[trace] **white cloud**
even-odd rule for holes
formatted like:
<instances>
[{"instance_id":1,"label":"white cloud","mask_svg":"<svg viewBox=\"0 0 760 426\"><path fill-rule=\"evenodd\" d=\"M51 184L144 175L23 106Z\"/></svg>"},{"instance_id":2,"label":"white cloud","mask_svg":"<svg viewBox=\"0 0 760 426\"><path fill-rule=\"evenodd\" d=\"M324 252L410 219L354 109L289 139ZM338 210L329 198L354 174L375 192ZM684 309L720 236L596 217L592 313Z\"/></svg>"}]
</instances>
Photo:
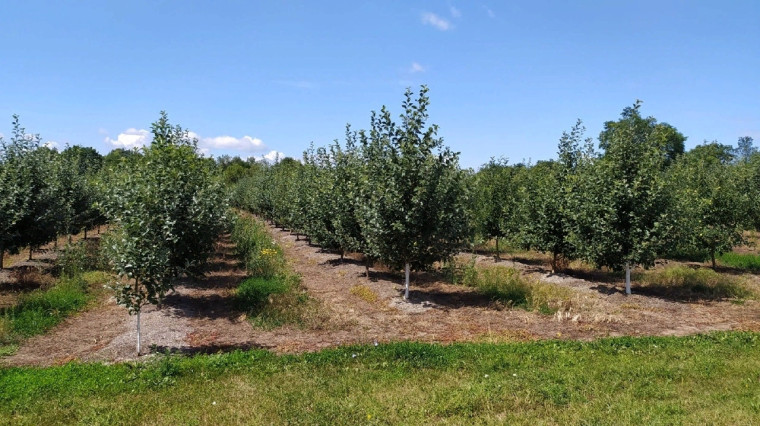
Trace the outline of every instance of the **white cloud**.
<instances>
[{"instance_id":1,"label":"white cloud","mask_svg":"<svg viewBox=\"0 0 760 426\"><path fill-rule=\"evenodd\" d=\"M192 131L188 131L187 136L198 141L198 152L205 157L227 154L232 155L239 155L234 152L240 153L243 158L255 158L259 161L263 160L274 162L278 155L280 159L285 157L284 153L274 150L270 150L262 140L248 135L237 137L226 135L211 137L204 137ZM116 148L132 149L150 145L152 138L151 132L143 129L130 128L119 134L116 138L106 137L105 142ZM57 143L48 141L53 144L58 147Z\"/></svg>"},{"instance_id":2,"label":"white cloud","mask_svg":"<svg viewBox=\"0 0 760 426\"><path fill-rule=\"evenodd\" d=\"M254 156L254 158L258 161L266 161L272 163L276 161L284 159L287 156L283 153L275 150L271 150L271 151L264 155L258 156Z\"/></svg>"},{"instance_id":3,"label":"white cloud","mask_svg":"<svg viewBox=\"0 0 760 426\"><path fill-rule=\"evenodd\" d=\"M413 62L409 70L410 73L418 73L426 71L425 67L424 67L420 64L416 62Z\"/></svg>"},{"instance_id":4,"label":"white cloud","mask_svg":"<svg viewBox=\"0 0 760 426\"><path fill-rule=\"evenodd\" d=\"M121 133L114 139L107 136L104 140L105 142L110 144L117 148L121 148L130 149L147 145L151 139L149 131L142 129L130 128Z\"/></svg>"},{"instance_id":5,"label":"white cloud","mask_svg":"<svg viewBox=\"0 0 760 426\"><path fill-rule=\"evenodd\" d=\"M484 5L483 7L490 18L495 18L496 16L492 9Z\"/></svg>"},{"instance_id":6,"label":"white cloud","mask_svg":"<svg viewBox=\"0 0 760 426\"><path fill-rule=\"evenodd\" d=\"M426 25L430 25L442 31L446 31L452 28L450 22L444 19L433 13L429 12L426 12L422 14L421 20L422 18L422 23Z\"/></svg>"},{"instance_id":7,"label":"white cloud","mask_svg":"<svg viewBox=\"0 0 760 426\"><path fill-rule=\"evenodd\" d=\"M460 18L461 16L461 11L455 7L454 6L450 6L450 12L452 17L456 18Z\"/></svg>"},{"instance_id":8,"label":"white cloud","mask_svg":"<svg viewBox=\"0 0 760 426\"><path fill-rule=\"evenodd\" d=\"M221 136L205 138L199 138L199 144L201 147L215 149L223 149L243 151L262 151L268 149L261 139L256 138L246 135L240 138L224 135L226 136Z\"/></svg>"},{"instance_id":9,"label":"white cloud","mask_svg":"<svg viewBox=\"0 0 760 426\"><path fill-rule=\"evenodd\" d=\"M50 149L57 149L61 146L60 145L58 142L54 141L47 141L42 145Z\"/></svg>"}]
</instances>

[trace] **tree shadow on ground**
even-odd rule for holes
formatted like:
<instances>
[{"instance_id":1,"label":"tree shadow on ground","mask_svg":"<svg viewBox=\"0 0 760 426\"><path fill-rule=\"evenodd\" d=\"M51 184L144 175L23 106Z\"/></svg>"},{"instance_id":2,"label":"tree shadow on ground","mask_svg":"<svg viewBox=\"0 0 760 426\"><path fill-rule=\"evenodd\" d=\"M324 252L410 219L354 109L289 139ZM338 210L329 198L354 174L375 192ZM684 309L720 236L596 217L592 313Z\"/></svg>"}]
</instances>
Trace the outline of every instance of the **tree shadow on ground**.
<instances>
[{"instance_id":1,"label":"tree shadow on ground","mask_svg":"<svg viewBox=\"0 0 760 426\"><path fill-rule=\"evenodd\" d=\"M235 308L234 299L233 294L227 295L212 294L206 295L192 295L176 293L172 293L164 299L163 307L170 308L169 316L174 317L198 318L203 319L226 319L230 321L236 321L241 312Z\"/></svg>"},{"instance_id":2,"label":"tree shadow on ground","mask_svg":"<svg viewBox=\"0 0 760 426\"><path fill-rule=\"evenodd\" d=\"M435 308L456 309L470 307L490 308L494 307L493 301L487 296L475 291L457 291L451 292L438 289L410 289L409 299L407 303L426 305L427 304ZM403 289L398 296L403 297Z\"/></svg>"},{"instance_id":3,"label":"tree shadow on ground","mask_svg":"<svg viewBox=\"0 0 760 426\"><path fill-rule=\"evenodd\" d=\"M735 296L730 289L726 289L694 286L660 285L639 285L632 283L632 294L635 295L660 299L668 302L687 303L693 303L716 302L734 300L738 301L742 299ZM604 295L625 294L625 290L623 285L605 284L599 284L589 288L595 290Z\"/></svg>"},{"instance_id":4,"label":"tree shadow on ground","mask_svg":"<svg viewBox=\"0 0 760 426\"><path fill-rule=\"evenodd\" d=\"M236 350L240 350L245 351L255 349L263 349L270 350L275 348L275 345L267 345L250 342L235 344L211 344L196 346L189 346L173 347L162 345L154 345L150 347L150 353L163 354L167 355L171 354L192 355L197 355L202 354L206 355L220 353L232 352Z\"/></svg>"}]
</instances>

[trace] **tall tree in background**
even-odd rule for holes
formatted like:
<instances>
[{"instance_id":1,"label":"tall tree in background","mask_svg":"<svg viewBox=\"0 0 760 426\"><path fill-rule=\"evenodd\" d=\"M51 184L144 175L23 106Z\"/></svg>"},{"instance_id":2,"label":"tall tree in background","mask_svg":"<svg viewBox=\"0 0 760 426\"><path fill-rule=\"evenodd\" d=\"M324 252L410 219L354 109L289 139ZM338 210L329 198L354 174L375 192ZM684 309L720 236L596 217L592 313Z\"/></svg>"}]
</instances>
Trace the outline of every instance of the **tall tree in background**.
<instances>
[{"instance_id":1,"label":"tall tree in background","mask_svg":"<svg viewBox=\"0 0 760 426\"><path fill-rule=\"evenodd\" d=\"M604 153L582 178L579 188L584 197L579 201L572 241L583 257L597 265L626 271L626 293L630 294L630 269L632 265L652 266L657 253L669 243L668 234L672 221L668 215L670 198L667 192L663 172L668 161L667 138L663 138L654 118L642 118L639 111L641 103L637 101L632 107L625 108L619 121L606 123L599 139Z\"/></svg>"},{"instance_id":2,"label":"tall tree in background","mask_svg":"<svg viewBox=\"0 0 760 426\"><path fill-rule=\"evenodd\" d=\"M390 267L405 268L405 298L409 299L409 270L427 268L434 262L448 258L459 250L467 235L466 198L464 175L458 164L458 155L444 146L441 138L436 137L438 126L427 126L429 100L427 87L423 86L415 100L410 89L406 91L400 125L396 125L385 106L378 115L372 114L372 127L364 150L368 169L368 192L371 197L364 208L362 224L365 230L370 252Z\"/></svg>"}]
</instances>

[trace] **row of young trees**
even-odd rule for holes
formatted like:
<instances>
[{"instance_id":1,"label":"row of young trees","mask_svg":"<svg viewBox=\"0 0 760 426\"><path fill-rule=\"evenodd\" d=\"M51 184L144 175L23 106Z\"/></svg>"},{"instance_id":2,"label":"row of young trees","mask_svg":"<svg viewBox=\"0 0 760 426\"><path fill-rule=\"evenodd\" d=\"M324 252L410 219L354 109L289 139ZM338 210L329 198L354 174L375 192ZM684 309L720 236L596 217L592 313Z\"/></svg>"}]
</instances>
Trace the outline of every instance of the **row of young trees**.
<instances>
[{"instance_id":1,"label":"row of young trees","mask_svg":"<svg viewBox=\"0 0 760 426\"><path fill-rule=\"evenodd\" d=\"M179 276L196 276L202 274L215 241L226 225L228 205L226 193L215 162L199 155L196 142L181 126L172 126L163 111L152 127L153 139L151 144L139 150L115 150L103 158L93 148L69 147L60 153L41 144L39 136L27 134L15 116L9 141L0 140L0 268L3 252L16 252L23 247L33 248L54 240L59 235L70 235L106 222L111 225L101 245L116 277L111 284L116 293L117 301L137 316L137 349L140 353L140 312L146 303L159 304Z\"/></svg>"},{"instance_id":2,"label":"row of young trees","mask_svg":"<svg viewBox=\"0 0 760 426\"><path fill-rule=\"evenodd\" d=\"M9 139L0 138L0 269L3 269L4 253L17 253L22 247L28 247L30 261L34 249L56 239L60 235L71 235L103 223L104 217L94 205L97 197L95 183L102 164L102 157L94 149L75 146L67 148L60 153L56 150L42 144L38 135L28 134L20 124L18 117L14 115L12 132Z\"/></svg>"},{"instance_id":3,"label":"row of young trees","mask_svg":"<svg viewBox=\"0 0 760 426\"><path fill-rule=\"evenodd\" d=\"M385 108L371 116L369 131L346 130L345 142L306 151L301 162L287 158L272 165L256 164L248 169L233 161L237 204L311 239L327 249L363 253L369 262L378 260L391 267L405 269L407 296L409 268L423 269L480 240L496 239L497 255L500 241L552 254L552 270L562 269L570 259L583 259L599 267L626 271L626 291L630 294L630 268L635 265L652 266L657 257L688 254L712 258L744 241L743 231L760 225L760 156L755 151L750 138L741 138L739 150L713 141L684 153L685 137L670 125L640 114L640 101L624 109L619 120L606 122L596 149L580 121L560 138L557 160L511 165L504 159L494 159L476 172L458 168L457 154L444 147L434 124L426 127L428 99L426 87L422 88L416 101L408 90L398 125Z\"/></svg>"},{"instance_id":4,"label":"row of young trees","mask_svg":"<svg viewBox=\"0 0 760 426\"><path fill-rule=\"evenodd\" d=\"M384 106L379 113L372 113L370 130L354 131L347 126L345 144L335 143L326 148L311 148L304 153L303 162L285 159L269 167L258 167L247 177L238 182L236 200L239 206L248 209L309 238L326 248L346 252L362 252L370 262L378 260L391 267L405 270L405 297L408 298L410 270L427 267L436 260L447 258L459 250L467 236L467 174L458 166L458 154L444 147L435 125L427 125L429 99L424 85L416 98L410 90L406 91L400 123L394 122L390 113Z\"/></svg>"}]
</instances>

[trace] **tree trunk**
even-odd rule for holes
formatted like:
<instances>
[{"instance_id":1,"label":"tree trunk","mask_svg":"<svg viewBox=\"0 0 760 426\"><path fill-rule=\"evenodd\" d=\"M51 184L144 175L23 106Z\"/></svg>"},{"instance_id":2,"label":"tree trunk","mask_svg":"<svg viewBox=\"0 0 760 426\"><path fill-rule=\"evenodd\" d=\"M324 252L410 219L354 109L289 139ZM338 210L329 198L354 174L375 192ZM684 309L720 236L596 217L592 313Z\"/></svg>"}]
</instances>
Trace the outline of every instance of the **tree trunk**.
<instances>
[{"instance_id":1,"label":"tree trunk","mask_svg":"<svg viewBox=\"0 0 760 426\"><path fill-rule=\"evenodd\" d=\"M370 258L365 256L365 275L368 280L370 277Z\"/></svg>"},{"instance_id":2,"label":"tree trunk","mask_svg":"<svg viewBox=\"0 0 760 426\"><path fill-rule=\"evenodd\" d=\"M345 251L341 251L340 259L342 263L344 260Z\"/></svg>"},{"instance_id":3,"label":"tree trunk","mask_svg":"<svg viewBox=\"0 0 760 426\"><path fill-rule=\"evenodd\" d=\"M626 262L626 272L625 291L627 295L631 295L631 291L630 270L630 264Z\"/></svg>"},{"instance_id":4,"label":"tree trunk","mask_svg":"<svg viewBox=\"0 0 760 426\"><path fill-rule=\"evenodd\" d=\"M100 234L100 225L98 225L97 228L97 234Z\"/></svg>"},{"instance_id":5,"label":"tree trunk","mask_svg":"<svg viewBox=\"0 0 760 426\"><path fill-rule=\"evenodd\" d=\"M137 354L138 358L140 356L141 348L141 339L140 318L140 311L138 311L137 314Z\"/></svg>"},{"instance_id":6,"label":"tree trunk","mask_svg":"<svg viewBox=\"0 0 760 426\"><path fill-rule=\"evenodd\" d=\"M87 238L87 227L85 227L84 230L84 240L88 239Z\"/></svg>"},{"instance_id":7,"label":"tree trunk","mask_svg":"<svg viewBox=\"0 0 760 426\"><path fill-rule=\"evenodd\" d=\"M499 262L500 260L499 243L499 238L497 235L496 240L496 262Z\"/></svg>"},{"instance_id":8,"label":"tree trunk","mask_svg":"<svg viewBox=\"0 0 760 426\"><path fill-rule=\"evenodd\" d=\"M32 255L33 253L33 249L31 245L29 248L29 255L28 259L30 262L33 258Z\"/></svg>"},{"instance_id":9,"label":"tree trunk","mask_svg":"<svg viewBox=\"0 0 760 426\"><path fill-rule=\"evenodd\" d=\"M551 270L552 274L555 274L556 273L558 268L557 269L558 254L559 253L555 252L553 254L553 259L551 263Z\"/></svg>"},{"instance_id":10,"label":"tree trunk","mask_svg":"<svg viewBox=\"0 0 760 426\"><path fill-rule=\"evenodd\" d=\"M716 268L716 262L715 251L711 251L711 255L712 267L715 271Z\"/></svg>"},{"instance_id":11,"label":"tree trunk","mask_svg":"<svg viewBox=\"0 0 760 426\"><path fill-rule=\"evenodd\" d=\"M2 245L0 245L0 270L3 270L4 266L3 262L4 260L4 246Z\"/></svg>"},{"instance_id":12,"label":"tree trunk","mask_svg":"<svg viewBox=\"0 0 760 426\"><path fill-rule=\"evenodd\" d=\"M409 291L410 271L410 264L407 262L405 265L405 292L404 299L408 301L409 299Z\"/></svg>"}]
</instances>

